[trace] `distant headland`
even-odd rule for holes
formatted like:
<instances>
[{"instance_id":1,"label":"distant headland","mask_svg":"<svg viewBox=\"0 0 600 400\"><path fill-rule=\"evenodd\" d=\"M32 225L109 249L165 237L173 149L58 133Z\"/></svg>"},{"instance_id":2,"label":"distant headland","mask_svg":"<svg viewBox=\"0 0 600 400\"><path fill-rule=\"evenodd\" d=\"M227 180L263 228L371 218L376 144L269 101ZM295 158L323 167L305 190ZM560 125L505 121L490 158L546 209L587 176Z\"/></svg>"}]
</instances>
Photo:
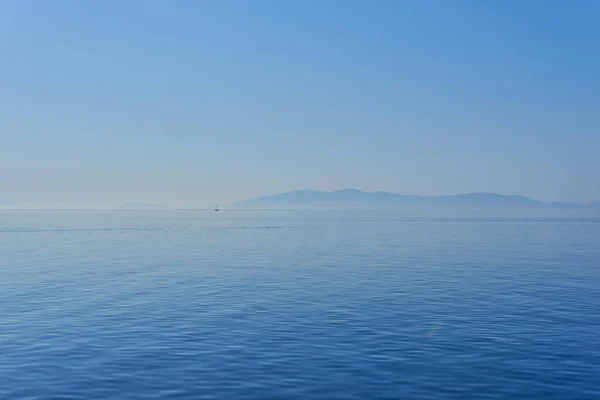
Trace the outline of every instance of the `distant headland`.
<instances>
[{"instance_id":1,"label":"distant headland","mask_svg":"<svg viewBox=\"0 0 600 400\"><path fill-rule=\"evenodd\" d=\"M600 202L584 204L580 204L572 202L544 202L518 195L506 195L491 193L468 193L452 195L432 196L408 195L381 191L375 192L367 192L355 189L344 189L333 191L302 190L264 196L235 203L234 206L244 208L263 208L267 207L284 208L305 208L326 207L341 208L346 207L371 208L411 206L447 206L470 207L525 207L530 208L534 207L553 208L600 208Z\"/></svg>"},{"instance_id":2,"label":"distant headland","mask_svg":"<svg viewBox=\"0 0 600 400\"><path fill-rule=\"evenodd\" d=\"M166 208L162 205L154 203L136 202L129 202L121 205L121 208L136 209L159 209Z\"/></svg>"}]
</instances>

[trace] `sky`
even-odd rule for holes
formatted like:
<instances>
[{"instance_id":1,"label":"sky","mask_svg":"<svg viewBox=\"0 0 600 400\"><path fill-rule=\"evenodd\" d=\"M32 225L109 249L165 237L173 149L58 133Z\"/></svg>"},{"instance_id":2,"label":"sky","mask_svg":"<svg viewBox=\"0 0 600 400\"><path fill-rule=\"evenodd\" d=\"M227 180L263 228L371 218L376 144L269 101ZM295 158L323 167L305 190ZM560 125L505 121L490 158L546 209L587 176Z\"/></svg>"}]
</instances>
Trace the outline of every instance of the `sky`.
<instances>
[{"instance_id":1,"label":"sky","mask_svg":"<svg viewBox=\"0 0 600 400\"><path fill-rule=\"evenodd\" d=\"M334 190L344 188L427 195L485 192L523 195L545 201L600 201L600 20L600 2L536 0L470 1L255 0L251 1L139 0L117 1L39 0L0 0L0 201L45 206L110 206L132 201L159 203L171 207L200 207L300 189Z\"/></svg>"}]
</instances>

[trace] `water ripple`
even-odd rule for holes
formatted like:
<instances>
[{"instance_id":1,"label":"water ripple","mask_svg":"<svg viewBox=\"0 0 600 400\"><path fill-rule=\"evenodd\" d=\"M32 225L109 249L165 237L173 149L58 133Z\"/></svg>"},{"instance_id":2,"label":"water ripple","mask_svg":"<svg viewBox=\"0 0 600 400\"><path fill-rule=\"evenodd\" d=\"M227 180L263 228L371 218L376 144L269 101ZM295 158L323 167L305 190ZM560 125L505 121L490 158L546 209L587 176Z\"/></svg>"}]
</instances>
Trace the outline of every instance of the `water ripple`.
<instances>
[{"instance_id":1,"label":"water ripple","mask_svg":"<svg viewBox=\"0 0 600 400\"><path fill-rule=\"evenodd\" d=\"M113 212L83 213L0 213L3 236L0 242L2 277L0 281L0 399L53 398L122 399L269 399L424 399L505 398L600 399L600 288L600 224L528 219L463 221L414 219L378 220L345 211L322 218L322 211L281 214L282 219L246 212L225 217L206 213L201 219L197 212L161 211L163 218L141 218L140 213Z\"/></svg>"}]
</instances>

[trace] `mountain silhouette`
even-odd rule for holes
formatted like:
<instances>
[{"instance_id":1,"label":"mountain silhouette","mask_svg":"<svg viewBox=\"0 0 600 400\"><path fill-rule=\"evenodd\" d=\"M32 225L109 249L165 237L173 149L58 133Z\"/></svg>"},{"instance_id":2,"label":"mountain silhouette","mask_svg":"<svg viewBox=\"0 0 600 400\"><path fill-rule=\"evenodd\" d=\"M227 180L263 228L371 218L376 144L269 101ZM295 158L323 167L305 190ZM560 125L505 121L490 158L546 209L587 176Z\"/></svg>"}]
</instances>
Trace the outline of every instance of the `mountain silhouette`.
<instances>
[{"instance_id":1,"label":"mountain silhouette","mask_svg":"<svg viewBox=\"0 0 600 400\"><path fill-rule=\"evenodd\" d=\"M492 207L548 207L557 208L582 207L575 203L546 203L526 197L517 195L504 195L492 193L469 193L453 195L433 196L407 195L380 191L376 192L366 192L355 189L344 189L334 191L300 190L274 195L269 195L236 203L235 206L252 208L263 207L289 207L293 208L326 207L387 207L410 206L451 206Z\"/></svg>"}]
</instances>

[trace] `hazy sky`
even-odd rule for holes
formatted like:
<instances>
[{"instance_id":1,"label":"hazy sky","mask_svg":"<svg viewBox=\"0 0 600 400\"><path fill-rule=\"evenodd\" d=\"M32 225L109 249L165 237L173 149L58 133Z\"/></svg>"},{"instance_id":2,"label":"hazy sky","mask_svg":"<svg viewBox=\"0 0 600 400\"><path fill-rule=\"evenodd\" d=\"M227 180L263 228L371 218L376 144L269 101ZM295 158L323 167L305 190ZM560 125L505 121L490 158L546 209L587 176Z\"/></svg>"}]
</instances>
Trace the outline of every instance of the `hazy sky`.
<instances>
[{"instance_id":1,"label":"hazy sky","mask_svg":"<svg viewBox=\"0 0 600 400\"><path fill-rule=\"evenodd\" d=\"M0 0L0 200L22 203L108 205L131 201L156 202L175 207L203 206L289 190L354 188L429 195L474 192L520 194L543 200L600 201L600 1L489 1L353 1L349 0L263 1L158 1Z\"/></svg>"}]
</instances>

